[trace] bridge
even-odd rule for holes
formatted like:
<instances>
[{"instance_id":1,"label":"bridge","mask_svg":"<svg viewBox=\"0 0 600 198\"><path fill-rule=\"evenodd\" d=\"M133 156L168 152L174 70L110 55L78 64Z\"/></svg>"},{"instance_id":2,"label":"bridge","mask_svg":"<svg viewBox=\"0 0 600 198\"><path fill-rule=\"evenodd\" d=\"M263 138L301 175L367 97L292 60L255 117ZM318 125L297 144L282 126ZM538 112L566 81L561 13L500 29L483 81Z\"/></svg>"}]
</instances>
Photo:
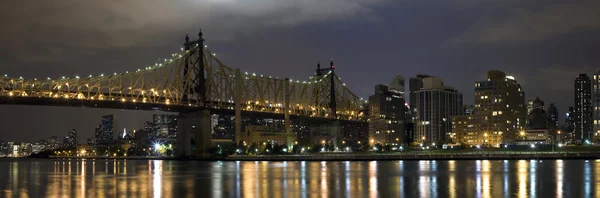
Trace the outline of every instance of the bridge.
<instances>
[{"instance_id":1,"label":"bridge","mask_svg":"<svg viewBox=\"0 0 600 198\"><path fill-rule=\"evenodd\" d=\"M196 138L199 143L197 150L202 153L206 153L210 144L210 112L232 113L235 117L235 135L241 134L242 116L249 114L274 115L283 115L286 133L290 131L290 117L300 117L313 119L338 120L360 122L367 121L363 109L364 101L349 90L336 74L333 60L328 68L321 68L319 64L315 74L304 80L295 80L246 72L242 72L239 68L231 68L218 59L205 43L201 30L197 40L192 40L186 35L183 47L160 62L132 71L84 76L63 76L59 78L48 78L44 79L15 77L5 75L0 77L0 104L59 106L145 110L154 110L176 112L180 115L178 135L178 155L191 155L190 132L198 124L200 133L196 133Z\"/></svg>"}]
</instances>

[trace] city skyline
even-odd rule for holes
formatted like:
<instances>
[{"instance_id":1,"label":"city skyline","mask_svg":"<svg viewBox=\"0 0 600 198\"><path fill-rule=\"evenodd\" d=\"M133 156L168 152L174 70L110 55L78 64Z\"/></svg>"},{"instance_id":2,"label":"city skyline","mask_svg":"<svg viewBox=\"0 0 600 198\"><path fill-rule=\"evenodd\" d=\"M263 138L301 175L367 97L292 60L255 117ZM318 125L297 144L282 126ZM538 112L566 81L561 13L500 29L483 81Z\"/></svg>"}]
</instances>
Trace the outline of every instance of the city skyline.
<instances>
[{"instance_id":1,"label":"city skyline","mask_svg":"<svg viewBox=\"0 0 600 198\"><path fill-rule=\"evenodd\" d=\"M143 8L141 1L119 6L101 2L80 2L70 6L62 2L43 2L24 6L23 12L11 9L13 2L4 2L1 20L5 20L7 34L0 39L5 45L0 54L0 66L7 75L42 78L119 72L143 67L181 47L185 33L195 33L199 27L204 28L207 42L227 65L247 71L299 80L313 73L315 62L336 59L337 72L354 92L365 99L371 94L373 85L386 83L399 73L409 78L421 73L439 77L464 95L464 104L473 104L473 82L484 78L488 70L496 69L512 73L523 87L527 98L538 96L548 103L556 103L562 121L568 106L573 106L573 81L579 73L593 74L599 58L593 55L600 43L595 34L599 29L595 21L587 23L582 21L595 13L600 3L593 1L580 1L567 4L541 1L515 2L490 2L486 4L464 1L449 2L445 1L424 2L364 1L339 0L330 2L311 2L270 6L256 6L249 10L243 9L245 5L231 7L237 1L213 3L217 9L209 14L197 14L193 9L204 9L194 3L153 4ZM75 127L83 138L91 137L101 115L125 112L120 110L1 105L0 112L14 112L0 123L4 132L0 140L36 141L42 130L45 136L60 135ZM157 112L133 112L126 122L136 125L143 125L143 121ZM147 17L147 13L156 12L165 8L182 9L181 16L159 15ZM541 20L562 24L549 30L535 23ZM299 10L296 17L279 17L281 10ZM105 8L106 13L88 12L87 7ZM210 17L214 20L196 20L200 17ZM47 18L46 23L41 25L40 18ZM230 16L224 15L233 11L240 12ZM578 15L572 15L570 10L577 10ZM504 34L495 33L497 29L503 30ZM177 25L170 25L174 21L182 21ZM416 11L424 9L433 11L427 12ZM332 6L339 9L323 9Z\"/></svg>"}]
</instances>

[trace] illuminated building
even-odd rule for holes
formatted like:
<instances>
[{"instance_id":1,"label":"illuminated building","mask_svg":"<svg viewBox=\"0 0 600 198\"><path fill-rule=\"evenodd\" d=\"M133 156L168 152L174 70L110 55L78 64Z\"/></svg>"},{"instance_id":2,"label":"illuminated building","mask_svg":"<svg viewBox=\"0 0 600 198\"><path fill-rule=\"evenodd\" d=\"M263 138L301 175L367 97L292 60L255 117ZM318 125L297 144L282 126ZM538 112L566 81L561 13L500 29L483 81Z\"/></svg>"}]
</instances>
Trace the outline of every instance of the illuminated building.
<instances>
[{"instance_id":1,"label":"illuminated building","mask_svg":"<svg viewBox=\"0 0 600 198\"><path fill-rule=\"evenodd\" d=\"M591 140L593 127L592 106L591 83L590 78L585 74L580 74L575 80L575 104L574 108L575 120L575 131L573 140L580 142L584 142L586 140Z\"/></svg>"},{"instance_id":2,"label":"illuminated building","mask_svg":"<svg viewBox=\"0 0 600 198\"><path fill-rule=\"evenodd\" d=\"M534 108L533 105L534 107L534 103L536 99L537 98L528 98L527 101L527 115L529 115Z\"/></svg>"},{"instance_id":3,"label":"illuminated building","mask_svg":"<svg viewBox=\"0 0 600 198\"><path fill-rule=\"evenodd\" d=\"M163 114L157 114L153 115L153 121L154 133L153 137L158 138L168 138L172 139L176 138L177 130L177 115Z\"/></svg>"},{"instance_id":4,"label":"illuminated building","mask_svg":"<svg viewBox=\"0 0 600 198\"><path fill-rule=\"evenodd\" d=\"M462 128L455 128L455 132L460 143L473 146L483 144L497 147L504 143L512 143L516 141L520 132L525 129L527 113L527 109L525 105L524 92L513 76L507 76L504 72L493 70L488 72L488 79L485 81L479 81L475 82L475 106L474 113L469 120L463 117L457 118L453 121L467 122L466 125L472 127Z\"/></svg>"},{"instance_id":5,"label":"illuminated building","mask_svg":"<svg viewBox=\"0 0 600 198\"><path fill-rule=\"evenodd\" d=\"M73 147L77 146L78 142L77 131L74 129L72 129L68 134L68 135L63 138L63 147Z\"/></svg>"},{"instance_id":6,"label":"illuminated building","mask_svg":"<svg viewBox=\"0 0 600 198\"><path fill-rule=\"evenodd\" d=\"M386 85L375 85L375 93L369 97L369 120L368 118L369 126L369 138L371 144L404 144L406 141L405 129L406 113L407 110L405 101L403 98L403 92L397 91L390 91Z\"/></svg>"},{"instance_id":7,"label":"illuminated building","mask_svg":"<svg viewBox=\"0 0 600 198\"><path fill-rule=\"evenodd\" d=\"M451 117L463 114L462 94L452 87L444 86L442 80L437 77L428 77L422 79L422 88L415 92L416 98L416 106L412 107L417 111L416 116L413 120L415 124L414 135L417 142L435 143L439 145L452 141L450 139L452 128L452 124Z\"/></svg>"},{"instance_id":8,"label":"illuminated building","mask_svg":"<svg viewBox=\"0 0 600 198\"><path fill-rule=\"evenodd\" d=\"M567 139L573 139L574 135L575 137L574 131L575 133L575 116L574 107L569 107L569 109L567 113L565 113L566 115L565 120L565 124L563 128L563 130Z\"/></svg>"},{"instance_id":9,"label":"illuminated building","mask_svg":"<svg viewBox=\"0 0 600 198\"><path fill-rule=\"evenodd\" d=\"M409 89L410 93L409 94L409 107L412 111L411 112L411 116L413 119L417 116L416 115L416 110L415 108L417 99L416 98L416 92L422 89L423 88L423 84L422 80L425 78L432 77L432 76L420 74L417 74L417 76L409 79Z\"/></svg>"},{"instance_id":10,"label":"illuminated building","mask_svg":"<svg viewBox=\"0 0 600 198\"><path fill-rule=\"evenodd\" d=\"M115 116L111 114L112 115L108 115L102 116L102 120L101 123L97 129L96 127L96 132L95 137L98 145L108 145L113 143L113 141L117 127L116 128Z\"/></svg>"},{"instance_id":11,"label":"illuminated building","mask_svg":"<svg viewBox=\"0 0 600 198\"><path fill-rule=\"evenodd\" d=\"M593 132L595 136L599 136L600 134L600 73L595 73L594 75L593 73L592 88L592 101L593 121Z\"/></svg>"}]
</instances>

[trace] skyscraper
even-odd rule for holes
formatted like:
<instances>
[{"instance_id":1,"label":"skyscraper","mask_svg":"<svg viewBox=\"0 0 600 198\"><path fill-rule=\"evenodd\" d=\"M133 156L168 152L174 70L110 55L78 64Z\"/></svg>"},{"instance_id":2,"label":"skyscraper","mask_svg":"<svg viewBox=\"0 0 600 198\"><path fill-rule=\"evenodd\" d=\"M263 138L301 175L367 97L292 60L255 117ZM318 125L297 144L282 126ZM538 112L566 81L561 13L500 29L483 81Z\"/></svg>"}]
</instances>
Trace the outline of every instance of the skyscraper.
<instances>
[{"instance_id":1,"label":"skyscraper","mask_svg":"<svg viewBox=\"0 0 600 198\"><path fill-rule=\"evenodd\" d=\"M531 111L528 115L527 129L547 129L548 123L548 117L544 108L544 102L537 97L534 101L532 105L532 107L533 107Z\"/></svg>"},{"instance_id":2,"label":"skyscraper","mask_svg":"<svg viewBox=\"0 0 600 198\"><path fill-rule=\"evenodd\" d=\"M529 115L533 109L533 105L536 99L537 98L528 98L527 101L527 115Z\"/></svg>"},{"instance_id":3,"label":"skyscraper","mask_svg":"<svg viewBox=\"0 0 600 198\"><path fill-rule=\"evenodd\" d=\"M557 140L557 133L559 129L559 119L558 114L559 116L558 110L555 106L554 103L550 103L550 104L547 111L548 119L548 129L551 136L556 140Z\"/></svg>"},{"instance_id":4,"label":"skyscraper","mask_svg":"<svg viewBox=\"0 0 600 198\"><path fill-rule=\"evenodd\" d=\"M593 126L592 107L591 82L590 78L585 74L580 74L575 80L574 89L575 87L575 136L573 139L576 141L584 142L586 140L591 140L593 133L592 134Z\"/></svg>"},{"instance_id":5,"label":"skyscraper","mask_svg":"<svg viewBox=\"0 0 600 198\"><path fill-rule=\"evenodd\" d=\"M375 86L375 94L369 97L369 137L372 141L369 142L373 144L377 143L384 144L402 144L406 142L405 127L405 118L407 109L405 105L405 101L401 93L388 90L388 87L380 84Z\"/></svg>"},{"instance_id":6,"label":"skyscraper","mask_svg":"<svg viewBox=\"0 0 600 198\"><path fill-rule=\"evenodd\" d=\"M415 140L424 143L436 143L439 145L450 141L450 134L452 131L452 126L451 117L463 114L462 94L452 87L444 86L442 80L437 77L428 77L422 79L422 88L415 92L416 98L416 116L414 119L416 128L415 129Z\"/></svg>"},{"instance_id":7,"label":"skyscraper","mask_svg":"<svg viewBox=\"0 0 600 198\"><path fill-rule=\"evenodd\" d=\"M151 137L160 138L172 138L170 139L176 138L177 130L177 115L165 114L154 114L153 117L154 135Z\"/></svg>"},{"instance_id":8,"label":"skyscraper","mask_svg":"<svg viewBox=\"0 0 600 198\"><path fill-rule=\"evenodd\" d=\"M566 137L570 139L574 139L575 135L574 133L575 131L575 114L574 107L570 107L569 106L568 111L566 114L565 120L565 124L563 130L565 134Z\"/></svg>"},{"instance_id":9,"label":"skyscraper","mask_svg":"<svg viewBox=\"0 0 600 198\"><path fill-rule=\"evenodd\" d=\"M517 82L513 76L508 76L503 72L495 70L490 70L487 75L488 77L486 81L479 81L475 82L475 106L474 115L465 117L457 117L453 122L460 122L467 126L469 131L461 131L461 128L457 128L455 132L458 136L459 142L469 145L489 145L498 147L503 143L510 143L517 140L517 136L525 127L527 115L527 109L525 103L525 94L521 87Z\"/></svg>"},{"instance_id":10,"label":"skyscraper","mask_svg":"<svg viewBox=\"0 0 600 198\"><path fill-rule=\"evenodd\" d=\"M99 126L96 131L96 138L97 144L102 145L107 145L113 143L114 135L116 131L115 117L111 114L112 115L108 115L102 116L102 120L100 125Z\"/></svg>"},{"instance_id":11,"label":"skyscraper","mask_svg":"<svg viewBox=\"0 0 600 198\"><path fill-rule=\"evenodd\" d=\"M600 72L593 74L592 89L593 87L592 94L592 103L593 109L592 107L593 115L593 132L594 136L596 136L600 135Z\"/></svg>"}]
</instances>

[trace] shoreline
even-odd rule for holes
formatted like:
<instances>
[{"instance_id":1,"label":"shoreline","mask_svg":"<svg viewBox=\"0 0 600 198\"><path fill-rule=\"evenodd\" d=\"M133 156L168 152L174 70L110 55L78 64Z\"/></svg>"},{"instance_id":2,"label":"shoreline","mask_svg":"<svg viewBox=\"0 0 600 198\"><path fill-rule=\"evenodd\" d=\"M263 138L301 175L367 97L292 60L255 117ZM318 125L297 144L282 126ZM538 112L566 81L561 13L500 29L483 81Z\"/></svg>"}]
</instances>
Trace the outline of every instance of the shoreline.
<instances>
[{"instance_id":1,"label":"shoreline","mask_svg":"<svg viewBox=\"0 0 600 198\"><path fill-rule=\"evenodd\" d=\"M600 159L600 152L482 152L480 153L474 152L468 153L377 153L333 153L321 154L299 155L257 155L253 156L247 155L235 155L224 157L198 158L196 157L147 157L142 156L136 157L80 157L52 156L45 158L28 157L25 159L72 159L127 160L163 160L186 161L371 161L375 160L379 161L394 160L512 160L563 159L567 160L572 159ZM6 159L14 159L12 158L3 158Z\"/></svg>"}]
</instances>

